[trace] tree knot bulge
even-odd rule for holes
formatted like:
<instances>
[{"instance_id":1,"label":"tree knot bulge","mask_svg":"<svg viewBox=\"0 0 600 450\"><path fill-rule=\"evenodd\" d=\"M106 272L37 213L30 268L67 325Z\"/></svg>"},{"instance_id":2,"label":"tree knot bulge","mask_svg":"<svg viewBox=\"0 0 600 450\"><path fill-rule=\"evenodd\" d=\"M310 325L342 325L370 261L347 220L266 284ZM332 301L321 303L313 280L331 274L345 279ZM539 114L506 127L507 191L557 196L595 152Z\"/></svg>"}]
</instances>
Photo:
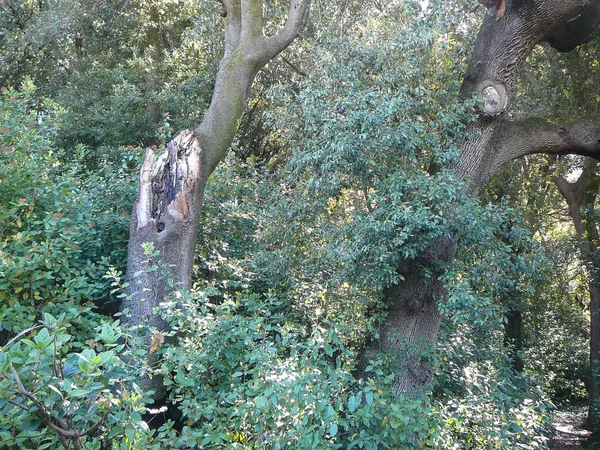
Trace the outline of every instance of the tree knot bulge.
<instances>
[{"instance_id":1,"label":"tree knot bulge","mask_svg":"<svg viewBox=\"0 0 600 450\"><path fill-rule=\"evenodd\" d=\"M137 205L138 229L144 227L153 221L157 221L157 232L165 230L164 218L166 213L175 218L181 218L189 216L189 195L193 191L196 181L200 176L200 164L201 148L192 130L185 130L167 144L167 148L158 158L152 149L146 148L140 174L140 190Z\"/></svg>"},{"instance_id":2,"label":"tree knot bulge","mask_svg":"<svg viewBox=\"0 0 600 450\"><path fill-rule=\"evenodd\" d=\"M482 101L481 108L484 114L493 115L501 114L505 109L508 102L508 98L506 90L504 86L500 84L485 80L478 85L476 92Z\"/></svg>"},{"instance_id":3,"label":"tree knot bulge","mask_svg":"<svg viewBox=\"0 0 600 450\"><path fill-rule=\"evenodd\" d=\"M416 314L422 311L424 307L426 299L421 295L416 294L412 295L405 299L405 304L406 310L410 315Z\"/></svg>"},{"instance_id":4,"label":"tree knot bulge","mask_svg":"<svg viewBox=\"0 0 600 450\"><path fill-rule=\"evenodd\" d=\"M484 5L486 7L495 9L495 17L497 21L504 16L506 9L506 0L478 0L480 4Z\"/></svg>"}]
</instances>

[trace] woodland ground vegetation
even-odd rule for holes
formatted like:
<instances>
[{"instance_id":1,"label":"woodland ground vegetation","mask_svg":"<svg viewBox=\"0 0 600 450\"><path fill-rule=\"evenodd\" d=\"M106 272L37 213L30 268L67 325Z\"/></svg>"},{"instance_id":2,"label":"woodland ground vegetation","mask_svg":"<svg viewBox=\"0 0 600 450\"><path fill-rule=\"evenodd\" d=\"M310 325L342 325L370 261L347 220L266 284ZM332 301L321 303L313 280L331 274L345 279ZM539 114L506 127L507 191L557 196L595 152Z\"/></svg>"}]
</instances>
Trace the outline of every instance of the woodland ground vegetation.
<instances>
[{"instance_id":1,"label":"woodland ground vegetation","mask_svg":"<svg viewBox=\"0 0 600 450\"><path fill-rule=\"evenodd\" d=\"M247 44L263 42L251 33L247 42L235 33L250 13L237 13L236 4L265 4L259 32L275 37L294 16L286 2L166 0L4 0L0 8L0 448L13 449L224 449L544 449L552 434L551 411L571 405L589 405L589 428L598 430L597 352L600 342L592 325L600 297L596 272L598 265L598 167L577 125L594 141L600 95L600 45L592 33L564 54L557 32L538 36L523 56L512 74L488 65L505 78L507 89L494 82L485 99L510 105L498 113L482 114L480 91L470 90L474 61L485 60L481 35L517 18L520 2L507 0L504 16L475 2L338 0L312 3L300 35L288 36L275 53L254 61L241 79L237 97L224 110L233 117L228 124L206 124L212 113L220 81ZM153 238L146 233L128 254L130 217L140 218L138 174L151 149L159 154L184 129L195 129L210 158L199 172L199 192L188 282L168 253L171 228L152 215ZM560 125L568 145L549 144L550 150L521 149L522 128L508 128L532 115ZM523 159L492 161L480 172L469 172L460 164L486 138L502 156L506 145ZM416 340L402 334L422 318L432 326ZM534 122L531 146L543 127L547 141L554 142L554 128ZM145 307L139 297L159 286L158 303ZM222 143L210 137L223 130Z\"/></svg>"}]
</instances>

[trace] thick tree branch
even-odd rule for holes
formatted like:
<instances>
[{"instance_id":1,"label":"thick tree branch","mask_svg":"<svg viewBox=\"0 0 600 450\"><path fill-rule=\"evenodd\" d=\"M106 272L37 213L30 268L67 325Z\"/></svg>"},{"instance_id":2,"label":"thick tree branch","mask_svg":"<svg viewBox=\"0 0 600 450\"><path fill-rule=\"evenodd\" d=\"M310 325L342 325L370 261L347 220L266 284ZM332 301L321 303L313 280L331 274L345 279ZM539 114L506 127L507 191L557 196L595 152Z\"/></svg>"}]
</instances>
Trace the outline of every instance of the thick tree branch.
<instances>
[{"instance_id":1,"label":"thick tree branch","mask_svg":"<svg viewBox=\"0 0 600 450\"><path fill-rule=\"evenodd\" d=\"M491 145L498 156L496 165L500 166L506 162L527 155L540 153L560 155L565 154L578 154L600 160L600 121L582 120L559 124L540 119L531 118L521 121L504 123L495 134Z\"/></svg>"},{"instance_id":2,"label":"thick tree branch","mask_svg":"<svg viewBox=\"0 0 600 450\"><path fill-rule=\"evenodd\" d=\"M262 36L263 30L263 4L262 0L241 0L242 23L241 26L241 42L255 42Z\"/></svg>"},{"instance_id":3,"label":"thick tree branch","mask_svg":"<svg viewBox=\"0 0 600 450\"><path fill-rule=\"evenodd\" d=\"M471 194L475 195L502 166L509 161L527 155L541 153L552 155L575 154L586 156L600 160L600 121L583 120L560 124L556 124L542 119L534 118L513 122L498 120L490 118L480 127L481 134L472 138L467 142L460 157L453 166L459 176L469 178L471 182L469 189Z\"/></svg>"},{"instance_id":4,"label":"thick tree branch","mask_svg":"<svg viewBox=\"0 0 600 450\"><path fill-rule=\"evenodd\" d=\"M587 9L575 18L562 24L551 31L544 40L550 44L555 49L560 52L569 52L573 50L578 46L587 42L593 38L595 32L600 24L600 2Z\"/></svg>"},{"instance_id":5,"label":"thick tree branch","mask_svg":"<svg viewBox=\"0 0 600 450\"><path fill-rule=\"evenodd\" d=\"M263 34L263 0L222 0L226 13L226 49L218 71L211 103L201 124L194 130L204 152L203 167L209 175L224 157L232 142L246 106L252 84L259 70L280 52L286 48L300 33L308 11L310 0L290 0L289 15L285 24L278 34L267 38Z\"/></svg>"},{"instance_id":6,"label":"thick tree branch","mask_svg":"<svg viewBox=\"0 0 600 450\"><path fill-rule=\"evenodd\" d=\"M518 71L527 57L535 46L544 40L555 31L565 27L569 20L580 15L596 7L598 0L539 0L535 2L525 2L513 0L508 2L506 12L500 20L490 16L486 17L480 30L469 66L461 88L461 94L467 97L475 93L479 94L490 84L501 85L507 94L506 102L502 106L502 111L508 110L510 102L515 93ZM492 114L498 114L497 108L493 108Z\"/></svg>"},{"instance_id":7,"label":"thick tree branch","mask_svg":"<svg viewBox=\"0 0 600 450\"><path fill-rule=\"evenodd\" d=\"M242 25L241 21L242 13L241 6L239 0L219 0L223 6L223 10L222 14L225 18L225 45L224 58L229 57L234 50L239 46Z\"/></svg>"},{"instance_id":8,"label":"thick tree branch","mask_svg":"<svg viewBox=\"0 0 600 450\"><path fill-rule=\"evenodd\" d=\"M580 209L582 197L582 191L584 184L581 176L576 182L571 182L559 175L553 175L552 179L561 194L565 199L567 203L570 217L572 218L574 227L578 236L583 237L585 233L585 228ZM584 251L585 254L589 254L589 248L587 248L588 252ZM581 248L585 250L584 247Z\"/></svg>"}]
</instances>

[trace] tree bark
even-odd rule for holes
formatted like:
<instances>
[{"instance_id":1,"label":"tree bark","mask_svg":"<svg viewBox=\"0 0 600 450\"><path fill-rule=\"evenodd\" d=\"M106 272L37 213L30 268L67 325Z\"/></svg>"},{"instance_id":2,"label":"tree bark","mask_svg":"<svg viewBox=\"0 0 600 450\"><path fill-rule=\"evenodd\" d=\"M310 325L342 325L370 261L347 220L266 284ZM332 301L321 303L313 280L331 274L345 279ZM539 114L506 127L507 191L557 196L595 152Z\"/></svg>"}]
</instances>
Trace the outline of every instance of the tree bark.
<instances>
[{"instance_id":1,"label":"tree bark","mask_svg":"<svg viewBox=\"0 0 600 450\"><path fill-rule=\"evenodd\" d=\"M201 149L197 139L191 130L182 133L169 143L165 152L157 158L152 149L147 147L140 172L140 192L132 213L128 251L128 276L127 298L123 303L123 308L127 308L128 319L133 323L138 323L139 319L153 317L152 309L158 306L167 293L171 282L174 289L188 290L191 286L194 253L205 186L208 175L201 163ZM158 316L151 324L160 329L165 329L167 324ZM147 243L152 243L152 248L145 251L143 246Z\"/></svg>"},{"instance_id":2,"label":"tree bark","mask_svg":"<svg viewBox=\"0 0 600 450\"><path fill-rule=\"evenodd\" d=\"M518 372L523 372L524 367L524 363L520 355L523 348L523 323L521 311L515 308L510 308L506 315L506 321L504 325L505 331L505 345L510 346L510 353L513 369Z\"/></svg>"},{"instance_id":3,"label":"tree bark","mask_svg":"<svg viewBox=\"0 0 600 450\"><path fill-rule=\"evenodd\" d=\"M126 299L122 302L123 322L134 326L144 324L161 332L167 328L166 321L152 312L172 290L188 290L192 285L192 271L205 186L208 178L228 151L247 103L251 86L259 70L274 57L292 43L302 28L308 12L309 0L290 0L288 19L280 31L273 36L265 37L263 33L263 0L221 0L225 22L225 51L218 70L211 103L202 121L194 131L184 131L168 144L166 149L159 157L150 149L146 149L140 173L139 195L132 212L128 250ZM154 398L159 400L164 394L159 377L141 379L142 388L155 390ZM147 364L152 364L154 360L151 354Z\"/></svg>"},{"instance_id":4,"label":"tree bark","mask_svg":"<svg viewBox=\"0 0 600 450\"><path fill-rule=\"evenodd\" d=\"M552 36L568 22L596 5L598 0L540 0L535 2L524 0L508 0L502 17L486 16L478 35L468 69L461 87L461 94L466 97L476 95L479 99L479 118L469 126L468 136L473 136L465 141L461 154L452 166L459 178L469 180L469 194L476 195L494 173L507 161L534 152L566 152L590 151L589 144L579 146L565 140L552 147L541 145L532 150L530 139L520 142L521 152L513 152L511 147L498 140L503 130L507 130L506 117L516 93L518 71L534 47ZM389 306L390 313L383 325L379 341L363 350L359 366L362 374L369 360L378 352L391 352L399 357L399 369L395 384L398 395L413 392L424 386L429 378L429 368L421 356L425 347L436 342L440 319L436 304L445 294L443 284L435 277L433 281L428 274L442 262L451 260L454 255L454 242L440 242L422 257L404 263L398 270L401 282L385 290L383 299ZM596 153L598 139L591 144ZM588 136L599 137L597 133L591 132Z\"/></svg>"},{"instance_id":5,"label":"tree bark","mask_svg":"<svg viewBox=\"0 0 600 450\"><path fill-rule=\"evenodd\" d=\"M381 327L379 340L366 347L361 354L359 360L359 375L365 377L369 375L364 371L371 360L381 353L390 355L394 358L396 366L396 375L394 381L394 386L397 396L414 393L428 384L431 379L430 363L428 355L431 348L436 344L441 317L437 307L437 301L443 298L446 294L443 282L438 279L439 272L430 276L432 268L438 267L440 263L450 261L454 256L456 245L452 239L440 240L437 247L428 251L413 261L408 261L397 269L402 281L385 289L383 293L385 301L389 303L389 312Z\"/></svg>"},{"instance_id":6,"label":"tree bark","mask_svg":"<svg viewBox=\"0 0 600 450\"><path fill-rule=\"evenodd\" d=\"M592 217L600 184L600 179L597 174L598 162L590 159L585 161L582 173L577 181L572 183L561 177L557 176L553 177L554 182L567 203L570 216L575 229L588 280L588 284L590 312L590 381L588 385L589 402L588 415L588 425L595 431L600 423L600 328L600 286L599 269L595 262L599 244L598 231Z\"/></svg>"}]
</instances>

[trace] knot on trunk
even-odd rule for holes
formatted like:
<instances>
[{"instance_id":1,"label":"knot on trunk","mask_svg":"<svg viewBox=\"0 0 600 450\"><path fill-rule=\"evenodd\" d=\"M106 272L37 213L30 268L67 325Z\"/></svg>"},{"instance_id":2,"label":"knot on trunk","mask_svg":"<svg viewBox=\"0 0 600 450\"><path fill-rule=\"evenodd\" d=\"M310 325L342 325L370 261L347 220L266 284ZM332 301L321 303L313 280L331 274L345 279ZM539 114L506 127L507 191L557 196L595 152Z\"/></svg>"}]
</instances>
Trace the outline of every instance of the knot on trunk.
<instances>
[{"instance_id":1,"label":"knot on trunk","mask_svg":"<svg viewBox=\"0 0 600 450\"><path fill-rule=\"evenodd\" d=\"M500 84L485 80L478 85L476 92L482 101L481 108L484 114L493 115L501 114L505 109L508 102L508 98L506 90L504 86Z\"/></svg>"},{"instance_id":2,"label":"knot on trunk","mask_svg":"<svg viewBox=\"0 0 600 450\"><path fill-rule=\"evenodd\" d=\"M424 296L415 294L410 296L406 298L405 303L406 310L408 314L413 315L418 313L422 311L425 305L426 300Z\"/></svg>"}]
</instances>

